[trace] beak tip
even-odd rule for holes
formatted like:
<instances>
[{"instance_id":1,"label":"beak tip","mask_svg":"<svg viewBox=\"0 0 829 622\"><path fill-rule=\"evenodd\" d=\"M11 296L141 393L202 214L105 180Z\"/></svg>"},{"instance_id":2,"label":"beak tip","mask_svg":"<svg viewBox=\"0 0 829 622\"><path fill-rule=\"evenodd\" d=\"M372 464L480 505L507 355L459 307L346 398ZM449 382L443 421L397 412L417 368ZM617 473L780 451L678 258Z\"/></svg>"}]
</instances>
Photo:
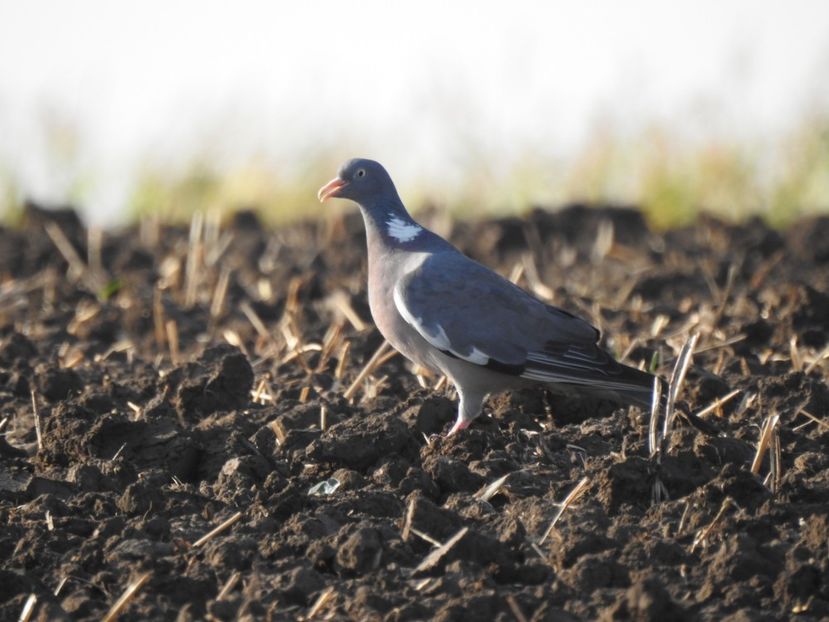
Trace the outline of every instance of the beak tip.
<instances>
[{"instance_id":1,"label":"beak tip","mask_svg":"<svg viewBox=\"0 0 829 622\"><path fill-rule=\"evenodd\" d=\"M337 192L347 184L339 178L335 178L318 190L317 197L322 204L329 198L338 196Z\"/></svg>"}]
</instances>

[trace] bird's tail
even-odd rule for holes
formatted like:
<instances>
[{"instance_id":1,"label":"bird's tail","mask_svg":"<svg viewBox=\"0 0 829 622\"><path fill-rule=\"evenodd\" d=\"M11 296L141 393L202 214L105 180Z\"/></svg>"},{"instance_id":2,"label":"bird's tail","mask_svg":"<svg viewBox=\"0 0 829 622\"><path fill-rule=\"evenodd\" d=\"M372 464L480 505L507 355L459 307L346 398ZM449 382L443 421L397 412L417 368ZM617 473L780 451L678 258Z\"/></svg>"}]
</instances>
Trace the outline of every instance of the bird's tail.
<instances>
[{"instance_id":1,"label":"bird's tail","mask_svg":"<svg viewBox=\"0 0 829 622\"><path fill-rule=\"evenodd\" d=\"M608 394L617 396L617 401L627 404L638 406L645 410L651 410L654 397L655 382L659 384L660 408L664 409L667 403L668 389L668 383L660 377L644 371L618 363L615 375L608 381L611 386L607 387ZM596 384L600 390L604 382L600 378Z\"/></svg>"},{"instance_id":2,"label":"bird's tail","mask_svg":"<svg viewBox=\"0 0 829 622\"><path fill-rule=\"evenodd\" d=\"M666 409L669 391L669 384L660 377L617 361L596 344L563 344L549 341L542 350L531 352L527 355L526 364L521 370L521 377L531 381L547 384L551 389L560 391L573 390L577 393L610 399L628 405L636 405L649 412L653 406L655 387L659 386L659 408L663 413Z\"/></svg>"}]
</instances>

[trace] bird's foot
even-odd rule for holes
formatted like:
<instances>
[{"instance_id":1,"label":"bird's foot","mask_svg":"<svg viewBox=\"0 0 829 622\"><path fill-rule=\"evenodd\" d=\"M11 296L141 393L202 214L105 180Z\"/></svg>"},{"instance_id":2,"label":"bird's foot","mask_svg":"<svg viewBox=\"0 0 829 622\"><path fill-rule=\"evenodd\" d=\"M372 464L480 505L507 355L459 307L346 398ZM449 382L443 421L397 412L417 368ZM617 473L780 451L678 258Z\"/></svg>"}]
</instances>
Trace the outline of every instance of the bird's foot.
<instances>
[{"instance_id":1,"label":"bird's foot","mask_svg":"<svg viewBox=\"0 0 829 622\"><path fill-rule=\"evenodd\" d=\"M450 438L456 434L460 430L467 428L468 424L459 427L456 423L446 434L433 433L429 435L424 435L427 445L432 446L441 441L446 440Z\"/></svg>"},{"instance_id":2,"label":"bird's foot","mask_svg":"<svg viewBox=\"0 0 829 622\"><path fill-rule=\"evenodd\" d=\"M452 436L459 431L467 428L471 424L471 420L465 420L458 418L446 436L447 438Z\"/></svg>"}]
</instances>

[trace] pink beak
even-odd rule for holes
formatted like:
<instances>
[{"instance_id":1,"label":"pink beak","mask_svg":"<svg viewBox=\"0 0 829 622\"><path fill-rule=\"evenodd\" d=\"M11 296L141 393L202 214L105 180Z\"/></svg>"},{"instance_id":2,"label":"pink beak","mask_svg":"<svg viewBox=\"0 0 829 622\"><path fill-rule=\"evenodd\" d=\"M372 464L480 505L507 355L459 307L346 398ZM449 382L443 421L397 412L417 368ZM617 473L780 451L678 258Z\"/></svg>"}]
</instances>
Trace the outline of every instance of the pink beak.
<instances>
[{"instance_id":1,"label":"pink beak","mask_svg":"<svg viewBox=\"0 0 829 622\"><path fill-rule=\"evenodd\" d=\"M324 202L329 198L339 196L337 192L349 183L337 177L326 184L318 190L318 198L320 202Z\"/></svg>"}]
</instances>

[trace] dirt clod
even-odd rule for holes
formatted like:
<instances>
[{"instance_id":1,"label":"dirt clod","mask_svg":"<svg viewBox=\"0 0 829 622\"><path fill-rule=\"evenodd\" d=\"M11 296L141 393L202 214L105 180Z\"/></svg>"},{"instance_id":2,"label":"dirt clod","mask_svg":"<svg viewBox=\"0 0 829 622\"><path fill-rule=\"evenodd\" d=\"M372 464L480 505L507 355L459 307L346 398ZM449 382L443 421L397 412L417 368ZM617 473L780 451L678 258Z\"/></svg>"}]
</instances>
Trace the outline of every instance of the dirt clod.
<instances>
[{"instance_id":1,"label":"dirt clod","mask_svg":"<svg viewBox=\"0 0 829 622\"><path fill-rule=\"evenodd\" d=\"M649 413L601 399L584 400L527 388L491 398L482 417L461 433L441 438L457 415L452 388L395 356L354 384L383 339L371 325L365 290L365 237L358 213L268 231L253 212L241 212L222 225L205 219L202 239L191 240L190 228L146 223L102 234L99 267L69 266L44 228L58 225L81 259L89 258L87 229L72 209L50 211L30 203L19 228L0 228L0 600L0 619L18 620L30 593L38 597L32 619L100 620L132 582L150 573L120 616L123 620L348 619L388 621L431 620L819 620L829 618L829 357L827 218L807 219L779 232L757 219L734 225L706 217L680 230L654 233L635 209L575 206L552 212L537 208L525 217L455 223L449 236L467 253L602 327L605 347L627 362L669 377L679 350L692 331L701 335L678 399L706 425L703 432L678 416L658 461L649 451ZM777 422L754 467L761 431L771 419ZM576 487L584 493L562 505Z\"/></svg>"}]
</instances>

